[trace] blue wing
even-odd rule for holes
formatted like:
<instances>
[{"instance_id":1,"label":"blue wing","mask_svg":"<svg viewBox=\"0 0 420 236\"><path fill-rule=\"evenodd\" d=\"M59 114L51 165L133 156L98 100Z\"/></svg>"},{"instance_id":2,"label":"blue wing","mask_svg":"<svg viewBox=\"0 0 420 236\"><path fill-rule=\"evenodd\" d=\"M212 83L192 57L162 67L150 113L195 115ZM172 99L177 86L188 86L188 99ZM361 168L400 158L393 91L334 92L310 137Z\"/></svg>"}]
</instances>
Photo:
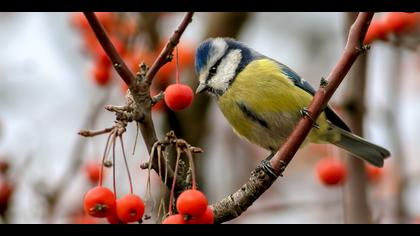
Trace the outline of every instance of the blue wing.
<instances>
[{"instance_id":1,"label":"blue wing","mask_svg":"<svg viewBox=\"0 0 420 236\"><path fill-rule=\"evenodd\" d=\"M301 77L295 72L287 66L279 62L277 62L280 66L281 69L296 86L307 92L313 96L316 92L314 88L305 80L301 79ZM326 116L329 121L335 125L347 131L351 132L350 128L347 125L338 115L329 104L324 110Z\"/></svg>"}]
</instances>

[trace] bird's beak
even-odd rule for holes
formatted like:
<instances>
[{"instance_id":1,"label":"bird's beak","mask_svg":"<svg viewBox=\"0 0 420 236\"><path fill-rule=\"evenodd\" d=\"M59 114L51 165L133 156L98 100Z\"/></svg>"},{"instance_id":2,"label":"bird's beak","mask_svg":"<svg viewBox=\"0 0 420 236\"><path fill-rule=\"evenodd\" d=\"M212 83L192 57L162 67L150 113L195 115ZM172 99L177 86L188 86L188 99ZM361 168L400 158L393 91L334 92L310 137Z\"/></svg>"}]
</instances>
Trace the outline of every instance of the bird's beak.
<instances>
[{"instance_id":1,"label":"bird's beak","mask_svg":"<svg viewBox=\"0 0 420 236\"><path fill-rule=\"evenodd\" d=\"M206 84L200 83L196 90L196 94L199 94L207 90L208 88Z\"/></svg>"}]
</instances>

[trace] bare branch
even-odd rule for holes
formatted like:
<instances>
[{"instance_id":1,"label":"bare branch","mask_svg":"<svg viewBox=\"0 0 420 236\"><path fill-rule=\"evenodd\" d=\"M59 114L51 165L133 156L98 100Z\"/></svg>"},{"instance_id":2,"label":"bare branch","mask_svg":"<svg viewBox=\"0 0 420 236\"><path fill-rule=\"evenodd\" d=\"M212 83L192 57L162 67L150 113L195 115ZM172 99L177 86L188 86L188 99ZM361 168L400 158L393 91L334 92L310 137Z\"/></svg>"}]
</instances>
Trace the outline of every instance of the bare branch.
<instances>
[{"instance_id":1,"label":"bare branch","mask_svg":"<svg viewBox=\"0 0 420 236\"><path fill-rule=\"evenodd\" d=\"M129 98L127 98L125 106L108 106L105 108L116 113L116 122L124 122L126 123L134 121L138 122L142 135L149 153L151 153L152 148L157 139L154 124L152 119L151 108L153 104L153 100L150 96L150 86L154 77L160 68L168 61L168 57L179 42L181 36L192 19L193 13L187 13L177 29L171 36L169 41L149 71L146 65L142 64L139 71L135 76L128 68L116 50L94 13L90 12L84 12L85 15L98 40L120 76L129 87ZM164 161L161 167L164 169L168 168L168 183L172 182L173 174L173 170L166 166ZM153 158L152 167L158 173L158 163L157 158ZM182 184L182 179L176 179L177 183Z\"/></svg>"},{"instance_id":2,"label":"bare branch","mask_svg":"<svg viewBox=\"0 0 420 236\"><path fill-rule=\"evenodd\" d=\"M192 20L193 12L188 12L184 17L183 21L181 23L178 28L174 32L167 43L165 47L161 52L160 54L151 67L146 76L146 79L149 83L150 84L158 71L161 67L171 60L170 56L175 48L179 42L179 40L188 25Z\"/></svg>"},{"instance_id":3,"label":"bare branch","mask_svg":"<svg viewBox=\"0 0 420 236\"><path fill-rule=\"evenodd\" d=\"M93 12L84 12L84 14L96 36L99 42L108 56L117 72L128 86L132 84L135 79L135 75L131 72L115 48L109 38L106 34L104 29Z\"/></svg>"},{"instance_id":4,"label":"bare branch","mask_svg":"<svg viewBox=\"0 0 420 236\"><path fill-rule=\"evenodd\" d=\"M152 106L161 101L164 99L165 94L162 90L160 93L152 97Z\"/></svg>"},{"instance_id":5,"label":"bare branch","mask_svg":"<svg viewBox=\"0 0 420 236\"><path fill-rule=\"evenodd\" d=\"M308 108L308 112L311 118L304 116L299 122L284 144L280 148L277 154L271 159L270 163L277 175L281 175L310 131L314 122L322 111L335 91L346 75L360 53L364 51L363 41L370 22L375 13L360 13L350 30L346 46L342 55L337 64L328 77L322 84L316 93ZM221 223L228 221L237 217L241 214L262 194L268 189L277 178L264 172L260 164L253 172L248 182L244 185L238 191L222 200L212 205L215 216L215 223Z\"/></svg>"},{"instance_id":6,"label":"bare branch","mask_svg":"<svg viewBox=\"0 0 420 236\"><path fill-rule=\"evenodd\" d=\"M100 135L111 132L112 131L114 127L110 127L112 128L104 128L106 129L96 131L84 130L79 131L78 134L85 137L93 137L99 135Z\"/></svg>"}]
</instances>

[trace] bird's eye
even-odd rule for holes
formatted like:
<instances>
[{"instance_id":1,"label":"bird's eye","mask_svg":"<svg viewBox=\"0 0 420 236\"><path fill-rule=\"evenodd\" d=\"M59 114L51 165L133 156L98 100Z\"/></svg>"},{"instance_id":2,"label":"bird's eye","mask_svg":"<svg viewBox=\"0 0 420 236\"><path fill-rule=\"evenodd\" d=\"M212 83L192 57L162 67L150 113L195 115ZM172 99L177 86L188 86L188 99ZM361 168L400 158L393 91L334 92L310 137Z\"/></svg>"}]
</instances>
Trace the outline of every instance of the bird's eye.
<instances>
[{"instance_id":1,"label":"bird's eye","mask_svg":"<svg viewBox=\"0 0 420 236\"><path fill-rule=\"evenodd\" d=\"M215 75L217 71L217 67L215 66L214 66L210 68L209 73L211 75Z\"/></svg>"}]
</instances>

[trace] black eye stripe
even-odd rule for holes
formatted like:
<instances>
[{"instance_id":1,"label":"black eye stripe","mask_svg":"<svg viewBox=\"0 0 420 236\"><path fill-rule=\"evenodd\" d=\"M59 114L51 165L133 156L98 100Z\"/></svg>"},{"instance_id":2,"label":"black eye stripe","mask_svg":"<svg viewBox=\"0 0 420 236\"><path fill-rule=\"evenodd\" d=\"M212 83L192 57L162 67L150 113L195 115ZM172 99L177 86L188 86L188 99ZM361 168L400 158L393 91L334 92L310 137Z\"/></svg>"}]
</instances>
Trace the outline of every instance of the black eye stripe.
<instances>
[{"instance_id":1,"label":"black eye stripe","mask_svg":"<svg viewBox=\"0 0 420 236\"><path fill-rule=\"evenodd\" d=\"M217 72L217 68L218 67L214 66L210 68L209 73L213 75Z\"/></svg>"},{"instance_id":2,"label":"black eye stripe","mask_svg":"<svg viewBox=\"0 0 420 236\"><path fill-rule=\"evenodd\" d=\"M210 80L215 74L217 71L217 69L221 62L223 58L224 57L220 58L211 68L210 66L208 77L207 75L206 82Z\"/></svg>"}]
</instances>

